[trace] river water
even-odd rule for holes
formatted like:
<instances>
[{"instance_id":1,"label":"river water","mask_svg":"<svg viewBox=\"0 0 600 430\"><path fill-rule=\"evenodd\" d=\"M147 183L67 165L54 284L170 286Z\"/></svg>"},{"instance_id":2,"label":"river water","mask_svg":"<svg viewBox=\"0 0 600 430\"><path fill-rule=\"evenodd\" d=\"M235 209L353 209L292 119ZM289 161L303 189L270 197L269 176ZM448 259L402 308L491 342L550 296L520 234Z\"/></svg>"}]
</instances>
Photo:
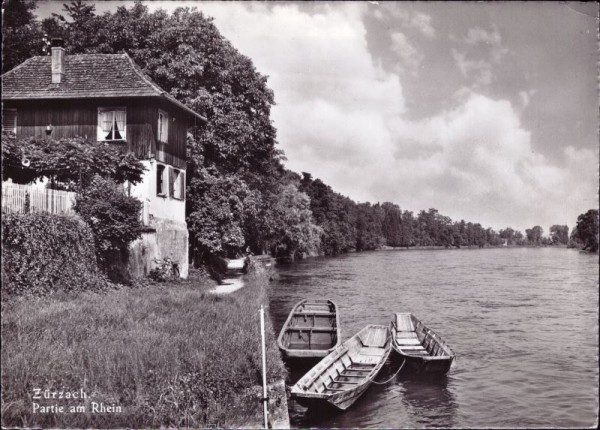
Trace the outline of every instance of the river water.
<instances>
[{"instance_id":1,"label":"river water","mask_svg":"<svg viewBox=\"0 0 600 430\"><path fill-rule=\"evenodd\" d=\"M352 406L344 412L305 409L293 401L289 402L292 426L393 428L402 427L594 427L598 424L598 318L599 314L598 257L575 250L546 248L499 249L447 250L390 250L352 254L331 258L315 258L277 267L278 277L272 282L270 308L276 331L280 330L293 304L304 298L329 298L337 303L341 317L342 336L345 341L368 323L389 324L393 312L411 312L443 337L458 357L445 377L424 377L404 368L392 381L384 385L374 385ZM399 366L391 359L376 379L382 381L393 375ZM304 370L292 368L288 385L299 378Z\"/></svg>"}]
</instances>

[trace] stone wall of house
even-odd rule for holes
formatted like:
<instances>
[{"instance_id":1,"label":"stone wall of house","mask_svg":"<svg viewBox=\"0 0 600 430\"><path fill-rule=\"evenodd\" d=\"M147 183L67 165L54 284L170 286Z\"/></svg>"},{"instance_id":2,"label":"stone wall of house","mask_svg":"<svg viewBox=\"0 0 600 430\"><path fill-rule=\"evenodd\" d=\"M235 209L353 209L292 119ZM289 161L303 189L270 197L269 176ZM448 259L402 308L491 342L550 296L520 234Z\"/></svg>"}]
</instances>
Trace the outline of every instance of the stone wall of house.
<instances>
[{"instance_id":1,"label":"stone wall of house","mask_svg":"<svg viewBox=\"0 0 600 430\"><path fill-rule=\"evenodd\" d=\"M132 277L142 277L147 276L152 269L156 267L155 259L161 260L168 257L179 266L180 276L187 279L188 273L188 232L186 224L163 219L153 219L151 223L151 227L154 231L149 230L142 234L141 238L133 242L130 246L129 253L128 269Z\"/></svg>"}]
</instances>

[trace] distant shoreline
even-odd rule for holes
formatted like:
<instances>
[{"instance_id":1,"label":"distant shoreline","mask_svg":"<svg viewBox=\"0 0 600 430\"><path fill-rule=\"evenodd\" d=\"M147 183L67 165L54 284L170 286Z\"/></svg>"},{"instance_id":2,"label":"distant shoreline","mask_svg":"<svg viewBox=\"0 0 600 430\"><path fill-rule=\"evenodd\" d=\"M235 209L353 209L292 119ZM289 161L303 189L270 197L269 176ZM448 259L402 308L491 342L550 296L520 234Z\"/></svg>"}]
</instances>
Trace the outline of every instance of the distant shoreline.
<instances>
[{"instance_id":1,"label":"distant shoreline","mask_svg":"<svg viewBox=\"0 0 600 430\"><path fill-rule=\"evenodd\" d=\"M486 249L517 248L570 248L566 245L518 245L496 246L491 246L487 245L483 247L475 246L462 246L458 247L454 246L448 246L450 247L436 245L428 246L408 246L396 247L385 245L378 249L381 250L439 250L462 249ZM578 248L572 248L575 249L582 249Z\"/></svg>"}]
</instances>

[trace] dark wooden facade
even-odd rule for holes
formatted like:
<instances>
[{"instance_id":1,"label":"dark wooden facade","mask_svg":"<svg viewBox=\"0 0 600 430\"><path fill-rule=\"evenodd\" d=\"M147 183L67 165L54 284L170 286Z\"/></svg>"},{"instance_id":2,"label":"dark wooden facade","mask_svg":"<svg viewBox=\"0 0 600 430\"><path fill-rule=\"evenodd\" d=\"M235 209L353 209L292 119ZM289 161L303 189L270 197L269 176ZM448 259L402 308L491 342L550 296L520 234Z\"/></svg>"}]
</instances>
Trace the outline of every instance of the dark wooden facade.
<instances>
[{"instance_id":1,"label":"dark wooden facade","mask_svg":"<svg viewBox=\"0 0 600 430\"><path fill-rule=\"evenodd\" d=\"M4 109L17 109L17 138L38 137L46 137L46 127L52 125L51 139L81 137L91 140L97 139L98 116L98 108L126 108L126 133L127 149L141 159L155 157L157 161L182 169L186 168L186 140L188 127L193 124L189 114L165 101L153 98L128 98L120 99L105 99L67 100L38 100L4 101ZM158 132L158 114L159 108L169 114L168 143L157 142Z\"/></svg>"}]
</instances>

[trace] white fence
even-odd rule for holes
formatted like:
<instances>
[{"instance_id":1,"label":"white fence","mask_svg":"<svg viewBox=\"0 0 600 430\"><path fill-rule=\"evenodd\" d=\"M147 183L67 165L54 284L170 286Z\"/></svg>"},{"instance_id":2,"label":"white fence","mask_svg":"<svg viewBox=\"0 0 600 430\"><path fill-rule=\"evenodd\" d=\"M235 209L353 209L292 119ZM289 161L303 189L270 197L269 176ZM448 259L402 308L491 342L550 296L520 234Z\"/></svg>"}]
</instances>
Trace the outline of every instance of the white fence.
<instances>
[{"instance_id":1,"label":"white fence","mask_svg":"<svg viewBox=\"0 0 600 430\"><path fill-rule=\"evenodd\" d=\"M2 187L2 212L20 213L33 212L43 212L69 214L74 213L73 208L76 193L72 192L48 189L39 188L29 185L23 185L3 182Z\"/></svg>"}]
</instances>

